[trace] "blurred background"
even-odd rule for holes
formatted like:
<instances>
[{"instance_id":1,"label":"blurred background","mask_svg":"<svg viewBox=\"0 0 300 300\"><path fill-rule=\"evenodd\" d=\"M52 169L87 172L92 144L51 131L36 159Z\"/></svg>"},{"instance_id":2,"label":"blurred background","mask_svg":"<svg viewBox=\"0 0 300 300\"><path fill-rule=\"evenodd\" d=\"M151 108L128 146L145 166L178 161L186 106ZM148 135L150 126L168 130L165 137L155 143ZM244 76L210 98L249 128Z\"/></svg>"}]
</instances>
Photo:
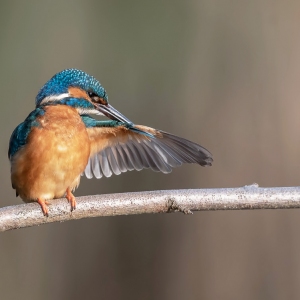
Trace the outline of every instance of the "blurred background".
<instances>
[{"instance_id":1,"label":"blurred background","mask_svg":"<svg viewBox=\"0 0 300 300\"><path fill-rule=\"evenodd\" d=\"M148 170L127 173L109 178L88 180L84 178L75 196L147 190L197 188L237 187L256 182L262 186L291 186L300 184L300 83L300 2L295 0L281 1L268 0L238 1L204 0L171 1L121 1L70 0L58 1L9 1L0 2L0 82L1 92L0 127L0 175L1 207L22 203L11 188L9 163L7 157L8 142L13 129L33 110L35 97L40 87L57 72L67 68L79 68L96 77L108 91L110 103L135 123L147 125L185 137L201 144L213 153L215 162L211 168L188 165L175 169L169 176ZM179 214L126 216L88 219L0 233L0 299L224 299L300 299L300 210L264 211L199 212L190 217Z\"/></svg>"}]
</instances>

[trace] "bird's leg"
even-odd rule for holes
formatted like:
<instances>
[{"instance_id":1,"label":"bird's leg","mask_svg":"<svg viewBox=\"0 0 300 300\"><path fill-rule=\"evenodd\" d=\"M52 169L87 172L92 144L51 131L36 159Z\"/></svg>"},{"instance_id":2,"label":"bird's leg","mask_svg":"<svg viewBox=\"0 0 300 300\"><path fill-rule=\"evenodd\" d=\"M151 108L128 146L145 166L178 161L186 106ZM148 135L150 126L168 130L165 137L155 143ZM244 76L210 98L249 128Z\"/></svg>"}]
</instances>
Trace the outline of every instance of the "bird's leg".
<instances>
[{"instance_id":1,"label":"bird's leg","mask_svg":"<svg viewBox=\"0 0 300 300\"><path fill-rule=\"evenodd\" d=\"M66 191L66 197L71 206L71 211L75 210L76 208L76 201L75 197L72 193L69 187L68 187Z\"/></svg>"},{"instance_id":2,"label":"bird's leg","mask_svg":"<svg viewBox=\"0 0 300 300\"><path fill-rule=\"evenodd\" d=\"M39 198L38 197L37 202L41 207L42 211L44 215L44 216L48 217L48 213L49 211L47 206L48 204L46 200L41 198Z\"/></svg>"}]
</instances>

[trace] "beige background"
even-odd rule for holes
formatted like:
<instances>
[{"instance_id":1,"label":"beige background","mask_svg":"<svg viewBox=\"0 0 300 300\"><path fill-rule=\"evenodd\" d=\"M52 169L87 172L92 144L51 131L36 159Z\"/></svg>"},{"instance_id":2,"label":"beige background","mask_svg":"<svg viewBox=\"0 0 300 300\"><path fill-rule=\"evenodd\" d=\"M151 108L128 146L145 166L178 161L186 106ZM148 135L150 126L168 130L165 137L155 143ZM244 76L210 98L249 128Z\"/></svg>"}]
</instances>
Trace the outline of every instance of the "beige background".
<instances>
[{"instance_id":1,"label":"beige background","mask_svg":"<svg viewBox=\"0 0 300 300\"><path fill-rule=\"evenodd\" d=\"M73 67L82 69L98 78L107 90L111 104L136 123L148 125L186 137L207 147L214 155L214 167L185 166L175 170L168 176L149 171L131 172L108 179L92 180L83 179L76 195L108 193L158 189L235 187L256 182L262 186L287 186L300 185L300 100L300 35L300 2L267 0L239 1L206 0L192 1L121 1L67 1L19 1L0 2L0 83L1 89L0 130L0 175L1 207L22 203L11 188L7 155L8 143L11 132L34 108L34 99L40 87L55 73L65 68ZM101 218L54 224L2 233L0 237L0 299L224 299L300 299L300 210L272 211L200 212L190 216L175 214Z\"/></svg>"}]
</instances>

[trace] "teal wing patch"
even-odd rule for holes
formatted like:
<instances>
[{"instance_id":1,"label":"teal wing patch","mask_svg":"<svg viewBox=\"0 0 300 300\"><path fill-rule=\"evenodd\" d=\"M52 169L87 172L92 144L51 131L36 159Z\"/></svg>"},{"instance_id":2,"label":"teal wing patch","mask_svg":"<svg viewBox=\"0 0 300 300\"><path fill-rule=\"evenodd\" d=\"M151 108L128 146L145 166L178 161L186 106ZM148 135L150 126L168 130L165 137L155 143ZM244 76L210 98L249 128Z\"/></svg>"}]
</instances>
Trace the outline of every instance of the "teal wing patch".
<instances>
[{"instance_id":1,"label":"teal wing patch","mask_svg":"<svg viewBox=\"0 0 300 300\"><path fill-rule=\"evenodd\" d=\"M41 108L37 108L29 114L29 115L25 120L25 121L17 126L10 137L8 155L9 159L11 159L16 152L23 146L26 144L27 138L33 126L34 127L38 127L41 125L40 124L37 119L39 116L44 115L45 111Z\"/></svg>"}]
</instances>

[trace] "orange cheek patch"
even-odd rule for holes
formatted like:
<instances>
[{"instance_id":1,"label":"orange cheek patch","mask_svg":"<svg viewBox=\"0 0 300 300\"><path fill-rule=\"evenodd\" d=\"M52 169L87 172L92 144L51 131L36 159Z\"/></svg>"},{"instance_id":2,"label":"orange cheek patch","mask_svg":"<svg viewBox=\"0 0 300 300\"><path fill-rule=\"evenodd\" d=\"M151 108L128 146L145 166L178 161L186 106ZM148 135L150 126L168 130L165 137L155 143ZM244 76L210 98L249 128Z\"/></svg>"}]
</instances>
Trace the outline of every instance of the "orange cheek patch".
<instances>
[{"instance_id":1,"label":"orange cheek patch","mask_svg":"<svg viewBox=\"0 0 300 300\"><path fill-rule=\"evenodd\" d=\"M69 87L68 91L71 96L77 98L83 98L89 100L90 100L90 98L87 93L83 90L79 88L75 87Z\"/></svg>"}]
</instances>

